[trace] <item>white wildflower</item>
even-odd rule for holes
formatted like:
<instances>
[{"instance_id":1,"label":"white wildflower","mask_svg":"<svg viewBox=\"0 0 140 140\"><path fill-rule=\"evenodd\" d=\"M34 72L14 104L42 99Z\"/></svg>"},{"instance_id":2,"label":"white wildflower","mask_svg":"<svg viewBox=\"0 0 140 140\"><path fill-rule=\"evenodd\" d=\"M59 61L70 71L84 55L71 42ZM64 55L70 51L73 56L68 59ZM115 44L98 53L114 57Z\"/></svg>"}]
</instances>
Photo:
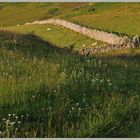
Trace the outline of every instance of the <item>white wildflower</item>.
<instances>
[{"instance_id":1,"label":"white wildflower","mask_svg":"<svg viewBox=\"0 0 140 140\"><path fill-rule=\"evenodd\" d=\"M74 107L72 107L72 110L74 110Z\"/></svg>"},{"instance_id":2,"label":"white wildflower","mask_svg":"<svg viewBox=\"0 0 140 140\"><path fill-rule=\"evenodd\" d=\"M78 106L79 104L77 101L76 105Z\"/></svg>"}]
</instances>

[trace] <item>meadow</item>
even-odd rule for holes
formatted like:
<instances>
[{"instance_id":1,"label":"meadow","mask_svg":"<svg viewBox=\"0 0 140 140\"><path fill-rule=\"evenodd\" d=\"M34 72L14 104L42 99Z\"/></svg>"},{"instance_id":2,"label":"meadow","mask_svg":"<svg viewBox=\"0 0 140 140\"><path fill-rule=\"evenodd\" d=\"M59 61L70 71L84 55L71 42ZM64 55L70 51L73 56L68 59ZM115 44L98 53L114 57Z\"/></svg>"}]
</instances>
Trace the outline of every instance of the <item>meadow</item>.
<instances>
[{"instance_id":1,"label":"meadow","mask_svg":"<svg viewBox=\"0 0 140 140\"><path fill-rule=\"evenodd\" d=\"M39 38L31 34L25 35L14 35L13 39L13 33L1 32L0 59L0 86L1 84L0 93L0 108L1 112L0 119L0 137L139 137L140 135L139 105L140 97L139 99L140 86L139 88L140 80L140 59L139 55L122 55L114 57L110 56L100 56L96 57L84 56L79 55L72 52L43 41Z\"/></svg>"},{"instance_id":2,"label":"meadow","mask_svg":"<svg viewBox=\"0 0 140 140\"><path fill-rule=\"evenodd\" d=\"M102 3L98 2L100 3L94 3L89 5L89 3L10 3L4 4L6 3L0 3L0 25L3 26L13 26L19 24L23 25L24 23L28 22L32 22L36 20L42 20L50 18L59 18L68 20L94 29L98 29L110 32L116 32L120 34L136 35L140 35L140 28L139 30L140 22L140 10L139 12L140 7L140 3L123 3L119 2L113 3Z\"/></svg>"},{"instance_id":3,"label":"meadow","mask_svg":"<svg viewBox=\"0 0 140 140\"><path fill-rule=\"evenodd\" d=\"M93 43L97 42L98 46L106 44L105 43L91 39L67 29L52 25L24 25L25 23L50 18L60 18L75 22L88 27L103 30L110 32L117 32L118 34L139 35L139 10L140 3L95 3L91 5L88 3L9 3L0 3L0 24L1 28L0 35L0 138L35 137L46 137L50 138L57 137L77 137L81 138L102 137L140 137L140 50L139 46L136 48L110 52L101 54L96 54L92 56L82 55L78 54L75 50L79 50L83 47L91 47Z\"/></svg>"},{"instance_id":4,"label":"meadow","mask_svg":"<svg viewBox=\"0 0 140 140\"><path fill-rule=\"evenodd\" d=\"M84 14L71 17L70 16L70 21L72 21L80 24L91 28L103 30L109 32L115 32L120 34L135 35L140 35L140 28L139 30L140 22L140 10L139 12L140 7L140 3L96 3L92 6L95 10Z\"/></svg>"},{"instance_id":5,"label":"meadow","mask_svg":"<svg viewBox=\"0 0 140 140\"><path fill-rule=\"evenodd\" d=\"M22 33L26 34L31 33L37 36L38 36L44 40L53 44L54 45L61 47L59 48L64 48L72 46L74 50L78 50L82 48L84 46L88 48L92 46L92 44L96 43L97 41L98 45L105 45L106 43L92 39L89 38L85 36L70 30L60 26L59 27L54 25L48 24L44 25L29 25L11 26L3 28L3 30L10 31L14 33Z\"/></svg>"}]
</instances>

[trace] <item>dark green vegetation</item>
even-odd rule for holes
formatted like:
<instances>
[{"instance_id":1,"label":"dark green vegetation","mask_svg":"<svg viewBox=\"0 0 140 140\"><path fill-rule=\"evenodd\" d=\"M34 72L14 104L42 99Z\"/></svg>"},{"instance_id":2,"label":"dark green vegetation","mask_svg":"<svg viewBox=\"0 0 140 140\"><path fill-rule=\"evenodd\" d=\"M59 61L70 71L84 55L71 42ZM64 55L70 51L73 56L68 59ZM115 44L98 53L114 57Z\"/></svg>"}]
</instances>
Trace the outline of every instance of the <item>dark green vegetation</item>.
<instances>
[{"instance_id":1,"label":"dark green vegetation","mask_svg":"<svg viewBox=\"0 0 140 140\"><path fill-rule=\"evenodd\" d=\"M69 20L93 28L97 28L109 31L133 35L140 34L140 3L96 3L92 4L88 3L6 3L0 3L0 26L9 26L1 29L17 33L12 33L4 31L0 31L0 137L140 137L140 52L139 48L117 51L95 56L82 56L76 53L71 49L73 45L78 49L85 44L86 47L91 47L92 43L96 42L72 31L52 25L21 25L16 26L14 25L55 17ZM102 42L97 43L102 45Z\"/></svg>"},{"instance_id":2,"label":"dark green vegetation","mask_svg":"<svg viewBox=\"0 0 140 140\"><path fill-rule=\"evenodd\" d=\"M81 56L52 45L31 34L25 35L19 35L2 32L0 34L0 112L0 137L139 137L140 135L140 103L139 105L140 100L139 96L140 90L140 55L119 55L115 57L111 56L93 57Z\"/></svg>"}]
</instances>

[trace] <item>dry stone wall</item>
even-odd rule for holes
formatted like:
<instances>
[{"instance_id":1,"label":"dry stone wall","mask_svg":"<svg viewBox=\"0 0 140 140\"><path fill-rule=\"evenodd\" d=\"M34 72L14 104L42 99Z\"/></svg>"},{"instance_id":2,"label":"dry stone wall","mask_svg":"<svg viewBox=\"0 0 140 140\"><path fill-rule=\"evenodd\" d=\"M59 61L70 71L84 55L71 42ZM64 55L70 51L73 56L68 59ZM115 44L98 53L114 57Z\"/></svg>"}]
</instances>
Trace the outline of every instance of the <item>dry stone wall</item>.
<instances>
[{"instance_id":1,"label":"dry stone wall","mask_svg":"<svg viewBox=\"0 0 140 140\"><path fill-rule=\"evenodd\" d=\"M111 45L107 45L105 48L107 49L104 50L105 52L111 49L112 50L130 48L134 48L136 46L137 38L125 36L122 37L115 34L109 33L103 31L95 30L80 26L80 25L69 22L65 20L55 19L49 19L47 20L39 21L35 21L31 23L27 23L24 25L35 24L53 24L58 26L62 26L69 29L84 35L93 39L98 40L105 42L106 42ZM96 47L91 49L95 50L92 52L96 52L97 48ZM102 49L101 51L103 51Z\"/></svg>"},{"instance_id":2,"label":"dry stone wall","mask_svg":"<svg viewBox=\"0 0 140 140\"><path fill-rule=\"evenodd\" d=\"M83 55L88 55L95 54L99 53L97 54L105 53L110 51L121 50L128 49L129 47L129 46L115 45L107 44L109 45L101 46L96 46L92 48L82 48L79 53Z\"/></svg>"}]
</instances>

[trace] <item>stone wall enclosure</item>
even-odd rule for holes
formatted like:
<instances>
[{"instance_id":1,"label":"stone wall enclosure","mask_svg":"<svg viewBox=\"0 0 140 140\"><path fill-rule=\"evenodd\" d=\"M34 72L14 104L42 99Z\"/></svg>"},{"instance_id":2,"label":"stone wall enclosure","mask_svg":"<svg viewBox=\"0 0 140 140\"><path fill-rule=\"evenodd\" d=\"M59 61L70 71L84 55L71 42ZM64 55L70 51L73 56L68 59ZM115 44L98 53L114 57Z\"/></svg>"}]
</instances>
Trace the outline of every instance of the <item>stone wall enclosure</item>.
<instances>
[{"instance_id":1,"label":"stone wall enclosure","mask_svg":"<svg viewBox=\"0 0 140 140\"><path fill-rule=\"evenodd\" d=\"M124 36L122 37L115 34L109 33L102 31L91 29L84 27L80 26L80 25L69 22L65 20L55 19L50 19L46 20L40 21L35 21L31 23L25 23L25 25L36 24L53 24L58 26L62 26L69 29L84 35L93 39L102 41L114 46L114 48L112 47L109 48L113 48L111 50L116 50L117 48L119 49L132 48L136 47L138 40L138 38L137 37L133 37L132 39L132 37ZM107 46L107 50L110 50L108 47ZM116 46L118 47L115 47Z\"/></svg>"}]
</instances>

